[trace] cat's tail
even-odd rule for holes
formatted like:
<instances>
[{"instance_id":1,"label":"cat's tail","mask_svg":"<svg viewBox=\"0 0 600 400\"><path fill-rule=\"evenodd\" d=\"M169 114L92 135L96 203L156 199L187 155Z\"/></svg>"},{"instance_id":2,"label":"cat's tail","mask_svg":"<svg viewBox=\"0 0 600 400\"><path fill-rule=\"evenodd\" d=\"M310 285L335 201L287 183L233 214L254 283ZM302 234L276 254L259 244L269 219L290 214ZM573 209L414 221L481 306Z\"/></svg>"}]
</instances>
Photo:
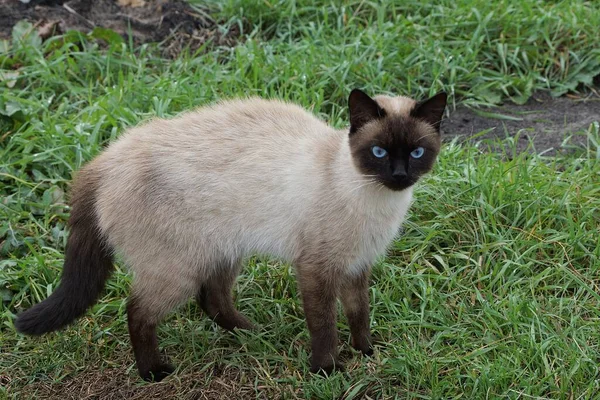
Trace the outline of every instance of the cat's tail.
<instances>
[{"instance_id":1,"label":"cat's tail","mask_svg":"<svg viewBox=\"0 0 600 400\"><path fill-rule=\"evenodd\" d=\"M40 303L20 314L15 321L15 328L22 333L32 335L38 335L57 330L69 324L85 313L87 309L96 302L105 285L113 269L112 252L108 246L99 228L98 219L96 211L96 196L100 178L97 172L92 170L93 163L79 173L72 190L71 213L68 224L70 231L67 243L64 264L60 284L48 298Z\"/></svg>"}]
</instances>

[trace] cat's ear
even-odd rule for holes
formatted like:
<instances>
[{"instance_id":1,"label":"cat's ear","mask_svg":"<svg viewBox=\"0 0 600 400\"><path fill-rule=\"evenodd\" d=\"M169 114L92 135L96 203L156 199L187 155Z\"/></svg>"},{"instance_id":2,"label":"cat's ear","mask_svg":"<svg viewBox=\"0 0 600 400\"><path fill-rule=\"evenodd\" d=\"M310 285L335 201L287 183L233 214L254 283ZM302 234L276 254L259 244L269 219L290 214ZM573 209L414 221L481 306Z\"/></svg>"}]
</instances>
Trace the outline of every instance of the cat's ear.
<instances>
[{"instance_id":1,"label":"cat's ear","mask_svg":"<svg viewBox=\"0 0 600 400\"><path fill-rule=\"evenodd\" d=\"M423 120L433 126L439 134L440 125L447 102L447 94L444 92L440 92L428 99L420 102L415 106L411 112L411 116Z\"/></svg>"},{"instance_id":2,"label":"cat's ear","mask_svg":"<svg viewBox=\"0 0 600 400\"><path fill-rule=\"evenodd\" d=\"M358 89L353 89L350 94L348 102L350 114L350 132L351 134L355 132L367 123L375 119L381 118L385 116L385 111L377 104L378 103L362 91Z\"/></svg>"}]
</instances>

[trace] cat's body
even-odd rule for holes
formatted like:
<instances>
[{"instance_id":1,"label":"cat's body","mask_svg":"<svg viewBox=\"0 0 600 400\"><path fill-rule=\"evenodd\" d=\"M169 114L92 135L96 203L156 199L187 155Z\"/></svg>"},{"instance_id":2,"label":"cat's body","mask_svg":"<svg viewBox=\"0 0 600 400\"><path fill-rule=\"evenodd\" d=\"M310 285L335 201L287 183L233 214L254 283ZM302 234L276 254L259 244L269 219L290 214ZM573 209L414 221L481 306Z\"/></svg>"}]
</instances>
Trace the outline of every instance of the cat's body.
<instances>
[{"instance_id":1,"label":"cat's body","mask_svg":"<svg viewBox=\"0 0 600 400\"><path fill-rule=\"evenodd\" d=\"M168 121L154 121L133 129L111 146L88 167L100 171L105 178L98 189L97 209L100 228L114 248L121 250L127 262L136 273L151 273L157 276L177 274L196 279L211 273L217 263L225 260L232 261L256 253L270 255L294 263L317 246L325 237L333 244L323 256L344 272L357 273L381 255L397 230L411 199L411 189L399 192L384 190L354 169L346 131L336 131L298 107L278 102L252 99L228 102ZM149 269L150 261L165 259L156 269ZM220 124L222 118L229 119L226 128ZM130 232L145 232L138 236ZM228 110L224 117L221 108Z\"/></svg>"},{"instance_id":2,"label":"cat's body","mask_svg":"<svg viewBox=\"0 0 600 400\"><path fill-rule=\"evenodd\" d=\"M434 161L440 146L435 118L442 118L437 107L435 116L412 115L420 105L407 98L377 97L378 109L373 109L373 101L361 92L355 98L353 132L335 130L301 108L283 102L254 99L228 101L168 120L154 120L128 131L81 171L73 189L71 229L61 287L51 298L23 314L15 324L22 332L37 334L60 328L81 314L95 300L111 270L111 253L118 252L134 273L132 300L128 307L129 328L140 374L147 379L161 379L172 370L160 361L155 331L157 323L171 310L195 294L206 313L227 329L251 328L252 324L233 308L230 292L244 258L257 253L275 256L296 266L313 346L313 370L330 370L336 364L335 299L339 297L346 308L355 347L366 353L370 353L367 280L372 263L387 250L411 203L413 181L398 181L400 186L368 173L373 161L356 154L364 143L381 143L383 139L368 139L368 135L385 128L376 124L390 123L394 126L413 120L410 134L432 147ZM66 317L53 317L48 314L62 312ZM427 164L414 180L432 166ZM82 285L88 293L80 294Z\"/></svg>"}]
</instances>

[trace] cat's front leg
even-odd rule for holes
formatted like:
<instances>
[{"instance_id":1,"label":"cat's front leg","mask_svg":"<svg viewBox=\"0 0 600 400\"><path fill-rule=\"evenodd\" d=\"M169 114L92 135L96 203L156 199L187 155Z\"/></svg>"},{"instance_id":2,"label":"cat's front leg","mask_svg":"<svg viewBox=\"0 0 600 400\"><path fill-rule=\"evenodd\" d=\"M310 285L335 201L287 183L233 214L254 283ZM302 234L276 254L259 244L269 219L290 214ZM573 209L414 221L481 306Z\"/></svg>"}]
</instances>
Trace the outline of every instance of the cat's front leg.
<instances>
[{"instance_id":1,"label":"cat's front leg","mask_svg":"<svg viewBox=\"0 0 600 400\"><path fill-rule=\"evenodd\" d=\"M338 336L336 326L336 319L337 279L324 268L313 264L302 264L297 265L299 284L302 296L304 312L311 338L311 348L312 352L311 363L311 373L324 372L329 374L335 369L343 369L343 365L338 361L337 352Z\"/></svg>"},{"instance_id":2,"label":"cat's front leg","mask_svg":"<svg viewBox=\"0 0 600 400\"><path fill-rule=\"evenodd\" d=\"M369 311L369 282L370 268L366 268L356 274L354 271L345 276L341 281L340 288L340 299L343 305L350 329L352 346L357 350L361 351L365 355L369 356L373 354L372 344L372 340L370 332Z\"/></svg>"}]
</instances>

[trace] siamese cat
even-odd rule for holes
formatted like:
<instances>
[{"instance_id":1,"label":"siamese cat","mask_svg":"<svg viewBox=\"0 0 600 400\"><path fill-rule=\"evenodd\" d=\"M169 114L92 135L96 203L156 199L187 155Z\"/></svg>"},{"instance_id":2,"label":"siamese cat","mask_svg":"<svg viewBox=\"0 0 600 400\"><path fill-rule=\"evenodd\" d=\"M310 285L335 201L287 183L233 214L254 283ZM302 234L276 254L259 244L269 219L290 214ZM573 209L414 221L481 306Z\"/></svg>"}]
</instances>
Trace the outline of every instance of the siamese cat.
<instances>
[{"instance_id":1,"label":"siamese cat","mask_svg":"<svg viewBox=\"0 0 600 400\"><path fill-rule=\"evenodd\" d=\"M132 293L127 306L128 328L137 366L143 380L160 381L175 369L160 358L156 329L165 315L193 295L206 314L224 329L252 329L253 323L233 307L232 288L245 258L256 253L270 255L294 264L311 339L311 371L329 373L340 366L337 353L336 300L340 299L350 326L352 347L369 356L372 352L369 318L368 282L372 263L384 253L398 231L411 202L414 184L433 167L441 146L440 125L448 96L442 92L420 103L405 97L378 96L374 98L355 88L349 95L350 130L336 130L297 105L255 98L225 101L167 120L156 119L127 131L79 172L72 188L68 239L61 282L49 298L19 315L14 325L22 334L39 335L67 326L97 301L113 268L113 254L120 254L133 273Z\"/></svg>"}]
</instances>

